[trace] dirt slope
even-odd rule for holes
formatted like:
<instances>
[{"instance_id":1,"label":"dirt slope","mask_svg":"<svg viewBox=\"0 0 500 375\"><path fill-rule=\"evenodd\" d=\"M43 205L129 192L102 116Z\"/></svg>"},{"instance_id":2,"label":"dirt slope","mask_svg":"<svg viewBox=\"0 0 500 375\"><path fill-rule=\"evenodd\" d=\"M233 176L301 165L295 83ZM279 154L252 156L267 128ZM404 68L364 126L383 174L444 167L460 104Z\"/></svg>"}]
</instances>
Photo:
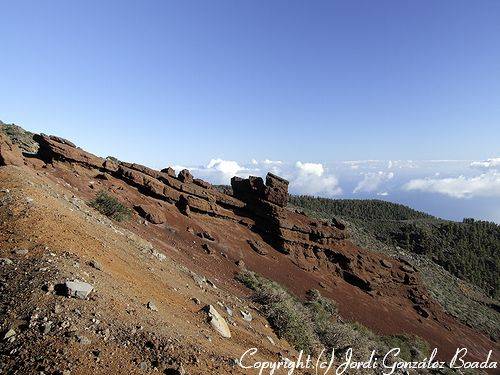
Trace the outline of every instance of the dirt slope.
<instances>
[{"instance_id":1,"label":"dirt slope","mask_svg":"<svg viewBox=\"0 0 500 375\"><path fill-rule=\"evenodd\" d=\"M495 359L500 360L498 344L447 315L429 296L419 279L418 271L401 261L370 252L352 245L341 229L283 209L284 189L280 181L236 181L247 189L234 197L217 192L210 185L186 175L175 177L168 171L154 171L140 165L114 162L96 157L59 138L41 136L39 154L21 156L12 143L0 150L17 164L0 167L0 255L12 262L1 266L2 295L1 312L3 333L13 327L16 333L14 342L2 342L2 369L21 374L37 371L83 373L144 373L149 371L184 368L190 373L240 373L234 360L250 347L258 347L263 358L277 360L281 355L290 356L295 353L285 341L279 340L248 299L249 292L233 279L243 261L247 268L279 282L300 296L313 287L337 301L343 318L361 322L381 334L411 333L422 337L439 350L440 359L448 359L458 347L468 347L472 358L483 360L491 348ZM112 222L86 205L102 189L116 196L128 207L141 205L149 212L160 213L159 224L152 224L134 212L132 220L122 223ZM207 323L207 315L200 309L209 304L214 305L230 323L232 339L223 339ZM59 292L60 283L75 279L88 282L95 287L88 300L68 298ZM255 318L250 322L244 321L239 310L249 310ZM147 307L148 301L155 302L158 312ZM233 309L233 318L226 313L225 305Z\"/></svg>"}]
</instances>

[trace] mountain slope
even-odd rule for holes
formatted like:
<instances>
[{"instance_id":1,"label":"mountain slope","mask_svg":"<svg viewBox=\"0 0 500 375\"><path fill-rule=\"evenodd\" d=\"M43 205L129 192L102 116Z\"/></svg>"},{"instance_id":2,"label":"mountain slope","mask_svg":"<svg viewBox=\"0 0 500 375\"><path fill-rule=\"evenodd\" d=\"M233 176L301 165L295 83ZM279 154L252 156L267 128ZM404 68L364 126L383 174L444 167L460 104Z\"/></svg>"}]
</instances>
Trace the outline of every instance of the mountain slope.
<instances>
[{"instance_id":1,"label":"mountain slope","mask_svg":"<svg viewBox=\"0 0 500 375\"><path fill-rule=\"evenodd\" d=\"M205 181L197 180L186 170L175 175L171 169L158 171L136 164L101 158L76 147L73 143L55 136L35 135L34 139L39 146L37 154L23 154L12 144L0 140L0 155L4 161L14 160L19 165L0 165L0 247L3 260L0 270L2 293L0 316L3 333L16 332L1 343L2 371L10 373L52 372L69 370L73 373L116 373L119 368L128 373L151 372L180 373L183 367L190 373L240 373L235 361L248 348L257 347L260 354L256 359L278 360L280 356L294 357L298 353L271 329L259 306L250 299L251 291L234 279L244 268L280 283L299 300L303 300L310 289L320 289L323 296L337 301L339 316L346 321L358 321L381 335L409 334L419 336L438 349L440 358L448 359L457 347L467 346L471 359L483 360L490 349L494 349L493 358L499 358L498 344L444 312L423 284L421 273L407 261L365 249L354 244L342 226L329 224L286 209L287 182L270 174L266 182L258 178L232 180L234 195L220 193ZM102 191L131 210L131 219L120 222L109 220L89 205ZM203 307L210 305L229 323L232 338L225 338L217 333ZM75 279L89 283L96 289L85 299L68 298L67 282ZM251 312L252 320L247 320L243 312Z\"/></svg>"},{"instance_id":2,"label":"mountain slope","mask_svg":"<svg viewBox=\"0 0 500 375\"><path fill-rule=\"evenodd\" d=\"M305 210L308 214L327 219L334 217L344 219L365 230L383 243L400 247L415 254L423 254L455 275L480 287L488 294L497 299L500 292L500 225L489 222L466 219L461 223L443 220L398 204L376 200L336 200L301 196L291 197L291 206Z\"/></svg>"}]
</instances>

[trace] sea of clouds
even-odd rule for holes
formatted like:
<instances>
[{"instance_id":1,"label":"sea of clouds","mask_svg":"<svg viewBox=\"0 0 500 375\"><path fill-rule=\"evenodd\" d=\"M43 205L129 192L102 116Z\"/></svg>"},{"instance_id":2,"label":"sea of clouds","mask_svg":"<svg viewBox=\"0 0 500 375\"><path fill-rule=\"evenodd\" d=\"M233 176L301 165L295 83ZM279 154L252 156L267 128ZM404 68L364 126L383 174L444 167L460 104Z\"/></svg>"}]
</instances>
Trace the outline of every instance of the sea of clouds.
<instances>
[{"instance_id":1,"label":"sea of clouds","mask_svg":"<svg viewBox=\"0 0 500 375\"><path fill-rule=\"evenodd\" d=\"M190 169L195 176L217 184L229 184L232 176L246 177L251 175L264 177L269 171L290 180L290 193L336 198L382 199L405 204L443 218L457 220L468 217L500 222L500 157L477 161L471 160L359 160L322 163L305 161L287 162L266 159L262 160L253 159L245 163L214 158L205 165L197 166L173 166L178 171L184 168Z\"/></svg>"}]
</instances>

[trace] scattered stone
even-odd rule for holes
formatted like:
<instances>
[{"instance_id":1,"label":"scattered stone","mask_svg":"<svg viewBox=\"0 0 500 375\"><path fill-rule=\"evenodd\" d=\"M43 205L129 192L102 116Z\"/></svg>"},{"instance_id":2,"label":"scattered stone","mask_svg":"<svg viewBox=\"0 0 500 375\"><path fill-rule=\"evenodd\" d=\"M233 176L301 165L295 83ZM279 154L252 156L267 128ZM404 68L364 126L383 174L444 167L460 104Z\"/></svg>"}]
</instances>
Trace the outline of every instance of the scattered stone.
<instances>
[{"instance_id":1,"label":"scattered stone","mask_svg":"<svg viewBox=\"0 0 500 375\"><path fill-rule=\"evenodd\" d=\"M54 285L52 283L48 282L43 285L42 290L43 290L48 293L50 293L54 291Z\"/></svg>"},{"instance_id":2,"label":"scattered stone","mask_svg":"<svg viewBox=\"0 0 500 375\"><path fill-rule=\"evenodd\" d=\"M233 316L233 311L229 306L225 306L226 313L231 317Z\"/></svg>"},{"instance_id":3,"label":"scattered stone","mask_svg":"<svg viewBox=\"0 0 500 375\"><path fill-rule=\"evenodd\" d=\"M201 232L197 233L197 236L203 239L210 241L215 241L215 238L209 233L205 231L203 232Z\"/></svg>"},{"instance_id":4,"label":"scattered stone","mask_svg":"<svg viewBox=\"0 0 500 375\"><path fill-rule=\"evenodd\" d=\"M231 334L228 325L226 321L217 311L212 305L207 305L204 309L208 316L208 321L211 325L214 330L219 333L222 337L227 338L231 338Z\"/></svg>"},{"instance_id":5,"label":"scattered stone","mask_svg":"<svg viewBox=\"0 0 500 375\"><path fill-rule=\"evenodd\" d=\"M210 280L208 279L206 279L206 283L211 287L215 289L217 289L216 285Z\"/></svg>"},{"instance_id":6,"label":"scattered stone","mask_svg":"<svg viewBox=\"0 0 500 375\"><path fill-rule=\"evenodd\" d=\"M42 327L42 331L43 335L44 335L48 334L51 330L53 323L50 321L46 322Z\"/></svg>"},{"instance_id":7,"label":"scattered stone","mask_svg":"<svg viewBox=\"0 0 500 375\"><path fill-rule=\"evenodd\" d=\"M18 249L14 251L16 255L24 255L28 254L28 250L26 249Z\"/></svg>"},{"instance_id":8,"label":"scattered stone","mask_svg":"<svg viewBox=\"0 0 500 375\"><path fill-rule=\"evenodd\" d=\"M88 295L92 292L93 288L93 286L85 282L81 282L76 280L74 281L66 281L64 285L66 290L66 295L69 297L75 297L81 299L86 299Z\"/></svg>"},{"instance_id":9,"label":"scattered stone","mask_svg":"<svg viewBox=\"0 0 500 375\"><path fill-rule=\"evenodd\" d=\"M6 340L10 341L8 342L14 341L10 339L12 338L15 338L16 334L17 334L15 330L11 328L5 334L3 339Z\"/></svg>"},{"instance_id":10,"label":"scattered stone","mask_svg":"<svg viewBox=\"0 0 500 375\"><path fill-rule=\"evenodd\" d=\"M250 239L248 239L247 242L254 251L260 255L262 255L264 256L268 254L268 252L264 247L264 246L261 242Z\"/></svg>"},{"instance_id":11,"label":"scattered stone","mask_svg":"<svg viewBox=\"0 0 500 375\"><path fill-rule=\"evenodd\" d=\"M411 273L415 272L414 268L405 264L401 265L401 268L404 272Z\"/></svg>"},{"instance_id":12,"label":"scattered stone","mask_svg":"<svg viewBox=\"0 0 500 375\"><path fill-rule=\"evenodd\" d=\"M246 265L244 261L240 259L241 260L236 261L236 265L239 267L237 268L244 269L246 268Z\"/></svg>"},{"instance_id":13,"label":"scattered stone","mask_svg":"<svg viewBox=\"0 0 500 375\"><path fill-rule=\"evenodd\" d=\"M83 345L89 345L91 344L91 340L85 336L77 335L76 334L76 338L79 343Z\"/></svg>"},{"instance_id":14,"label":"scattered stone","mask_svg":"<svg viewBox=\"0 0 500 375\"><path fill-rule=\"evenodd\" d=\"M276 345L272 337L268 336L265 337L269 340L268 341L273 345Z\"/></svg>"},{"instance_id":15,"label":"scattered stone","mask_svg":"<svg viewBox=\"0 0 500 375\"><path fill-rule=\"evenodd\" d=\"M388 268L392 268L392 263L384 259L383 258L380 262L383 267Z\"/></svg>"},{"instance_id":16,"label":"scattered stone","mask_svg":"<svg viewBox=\"0 0 500 375\"><path fill-rule=\"evenodd\" d=\"M147 371L148 367L148 366L147 362L141 362L139 366L142 371Z\"/></svg>"},{"instance_id":17,"label":"scattered stone","mask_svg":"<svg viewBox=\"0 0 500 375\"><path fill-rule=\"evenodd\" d=\"M12 265L13 263L13 261L11 259L7 258L0 258L0 264L3 265Z\"/></svg>"},{"instance_id":18,"label":"scattered stone","mask_svg":"<svg viewBox=\"0 0 500 375\"><path fill-rule=\"evenodd\" d=\"M102 270L102 266L99 262L95 260L91 260L89 263L90 266L98 270Z\"/></svg>"},{"instance_id":19,"label":"scattered stone","mask_svg":"<svg viewBox=\"0 0 500 375\"><path fill-rule=\"evenodd\" d=\"M205 277L202 277L194 273L193 272L192 277L193 279L197 285L201 288L203 288L206 281Z\"/></svg>"},{"instance_id":20,"label":"scattered stone","mask_svg":"<svg viewBox=\"0 0 500 375\"><path fill-rule=\"evenodd\" d=\"M149 301L147 304L147 308L153 311L158 311L158 309L156 305L153 301Z\"/></svg>"},{"instance_id":21,"label":"scattered stone","mask_svg":"<svg viewBox=\"0 0 500 375\"><path fill-rule=\"evenodd\" d=\"M252 320L253 319L251 314L247 311L240 311L240 312L242 316L245 321L251 322Z\"/></svg>"},{"instance_id":22,"label":"scattered stone","mask_svg":"<svg viewBox=\"0 0 500 375\"><path fill-rule=\"evenodd\" d=\"M197 298L195 297L191 299L196 305L200 305L201 303L201 301Z\"/></svg>"},{"instance_id":23,"label":"scattered stone","mask_svg":"<svg viewBox=\"0 0 500 375\"><path fill-rule=\"evenodd\" d=\"M203 250L208 254L212 254L214 253L213 249L207 244L205 242L202 246Z\"/></svg>"}]
</instances>

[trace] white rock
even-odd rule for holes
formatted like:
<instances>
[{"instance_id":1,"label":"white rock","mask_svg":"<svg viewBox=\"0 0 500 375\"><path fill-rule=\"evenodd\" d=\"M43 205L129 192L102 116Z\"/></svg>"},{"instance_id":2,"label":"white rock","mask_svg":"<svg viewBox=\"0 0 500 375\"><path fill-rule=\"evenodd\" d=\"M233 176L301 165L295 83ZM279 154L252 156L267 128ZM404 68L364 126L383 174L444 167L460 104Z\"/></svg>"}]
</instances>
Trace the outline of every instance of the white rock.
<instances>
[{"instance_id":1,"label":"white rock","mask_svg":"<svg viewBox=\"0 0 500 375\"><path fill-rule=\"evenodd\" d=\"M68 296L83 299L87 298L88 295L92 292L93 288L93 286L85 282L81 282L76 280L77 281L67 281L65 282L66 292Z\"/></svg>"},{"instance_id":2,"label":"white rock","mask_svg":"<svg viewBox=\"0 0 500 375\"><path fill-rule=\"evenodd\" d=\"M242 316L245 321L251 322L252 320L252 316L249 312L245 311L240 311Z\"/></svg>"},{"instance_id":3,"label":"white rock","mask_svg":"<svg viewBox=\"0 0 500 375\"><path fill-rule=\"evenodd\" d=\"M9 329L4 336L4 340L6 340L10 338L15 336L16 334L15 330L11 328L12 329Z\"/></svg>"},{"instance_id":4,"label":"white rock","mask_svg":"<svg viewBox=\"0 0 500 375\"><path fill-rule=\"evenodd\" d=\"M208 305L204 308L208 316L208 321L214 329L216 331L224 338L231 338L231 335L228 324L225 320L217 311L212 305Z\"/></svg>"},{"instance_id":5,"label":"white rock","mask_svg":"<svg viewBox=\"0 0 500 375\"><path fill-rule=\"evenodd\" d=\"M148 309L152 310L153 311L158 311L158 309L156 305L153 301L149 301L147 304Z\"/></svg>"}]
</instances>

